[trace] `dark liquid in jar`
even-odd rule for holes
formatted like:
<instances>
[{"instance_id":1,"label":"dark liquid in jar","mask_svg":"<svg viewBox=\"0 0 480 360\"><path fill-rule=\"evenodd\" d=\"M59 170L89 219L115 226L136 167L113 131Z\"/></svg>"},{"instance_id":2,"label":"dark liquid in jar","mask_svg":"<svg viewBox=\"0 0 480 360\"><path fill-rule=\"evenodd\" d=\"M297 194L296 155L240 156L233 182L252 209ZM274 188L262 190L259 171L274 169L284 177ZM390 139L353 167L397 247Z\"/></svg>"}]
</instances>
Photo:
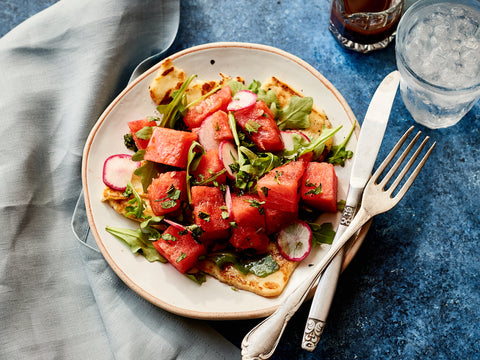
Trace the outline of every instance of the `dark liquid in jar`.
<instances>
[{"instance_id":1,"label":"dark liquid in jar","mask_svg":"<svg viewBox=\"0 0 480 360\"><path fill-rule=\"evenodd\" d=\"M398 24L400 17L391 22L384 27L378 28L373 28L365 29L359 26L355 26L355 24L347 23L334 7L332 7L331 20L338 32L344 37L356 43L363 44L373 44L381 41L387 38L394 33ZM390 8L392 0L344 0L346 14L350 14L366 12L380 12Z\"/></svg>"}]
</instances>

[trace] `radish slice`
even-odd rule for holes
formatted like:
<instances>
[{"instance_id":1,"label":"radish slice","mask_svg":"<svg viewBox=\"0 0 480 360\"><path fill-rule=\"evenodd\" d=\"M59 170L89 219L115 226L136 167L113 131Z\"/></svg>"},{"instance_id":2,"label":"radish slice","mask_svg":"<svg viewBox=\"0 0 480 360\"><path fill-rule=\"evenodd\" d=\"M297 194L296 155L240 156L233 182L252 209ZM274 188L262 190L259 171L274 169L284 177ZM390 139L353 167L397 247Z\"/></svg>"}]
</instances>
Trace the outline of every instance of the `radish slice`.
<instances>
[{"instance_id":1,"label":"radish slice","mask_svg":"<svg viewBox=\"0 0 480 360\"><path fill-rule=\"evenodd\" d=\"M165 222L170 225L174 227L179 230L183 231L186 230L186 227L176 222L172 221L168 219L164 219Z\"/></svg>"},{"instance_id":2,"label":"radish slice","mask_svg":"<svg viewBox=\"0 0 480 360\"><path fill-rule=\"evenodd\" d=\"M288 225L281 230L278 235L277 242L281 255L288 260L297 262L302 260L307 257L311 250L311 241L312 233L308 224L300 220L298 220Z\"/></svg>"},{"instance_id":3,"label":"radish slice","mask_svg":"<svg viewBox=\"0 0 480 360\"><path fill-rule=\"evenodd\" d=\"M257 98L256 94L248 90L240 90L233 96L232 101L228 104L227 109L229 111L236 111L245 109L252 106L256 103Z\"/></svg>"},{"instance_id":4,"label":"radish slice","mask_svg":"<svg viewBox=\"0 0 480 360\"><path fill-rule=\"evenodd\" d=\"M288 131L281 131L281 135L285 148L285 150L289 151L294 150L294 144L293 135L296 134L302 137L305 141L310 142L310 141L309 137L300 131L294 130L290 130Z\"/></svg>"},{"instance_id":5,"label":"radish slice","mask_svg":"<svg viewBox=\"0 0 480 360\"><path fill-rule=\"evenodd\" d=\"M127 182L131 179L133 171L139 167L141 163L136 161L132 161L132 156L127 154L117 154L109 157L105 160L103 168L103 180L104 184L114 190L125 191L127 186Z\"/></svg>"},{"instance_id":6,"label":"radish slice","mask_svg":"<svg viewBox=\"0 0 480 360\"><path fill-rule=\"evenodd\" d=\"M235 175L230 167L230 165L238 161L238 152L236 146L232 143L228 141L221 141L219 148L219 157L223 164L226 170L228 177L235 180Z\"/></svg>"},{"instance_id":7,"label":"radish slice","mask_svg":"<svg viewBox=\"0 0 480 360\"><path fill-rule=\"evenodd\" d=\"M232 200L230 188L228 185L225 192L225 201L229 218L232 218L233 213L232 212Z\"/></svg>"},{"instance_id":8,"label":"radish slice","mask_svg":"<svg viewBox=\"0 0 480 360\"><path fill-rule=\"evenodd\" d=\"M207 151L214 149L218 149L221 141L214 139L214 127L212 126L212 122L213 118L209 115L202 123L200 127L193 129L193 130L198 136L198 141L203 147Z\"/></svg>"}]
</instances>

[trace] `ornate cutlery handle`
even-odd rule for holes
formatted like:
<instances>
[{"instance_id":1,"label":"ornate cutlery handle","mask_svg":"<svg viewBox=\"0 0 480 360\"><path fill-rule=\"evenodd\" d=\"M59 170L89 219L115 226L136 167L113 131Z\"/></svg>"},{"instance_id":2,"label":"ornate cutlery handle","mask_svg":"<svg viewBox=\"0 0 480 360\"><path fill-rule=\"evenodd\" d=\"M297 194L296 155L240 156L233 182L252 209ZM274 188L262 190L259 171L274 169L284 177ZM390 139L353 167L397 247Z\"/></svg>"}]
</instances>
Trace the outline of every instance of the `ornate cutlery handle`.
<instances>
[{"instance_id":1,"label":"ornate cutlery handle","mask_svg":"<svg viewBox=\"0 0 480 360\"><path fill-rule=\"evenodd\" d=\"M350 225L336 243L332 245L329 251L325 256L314 268L311 275L304 281L299 284L288 296L275 312L261 322L246 335L242 342L242 360L262 360L267 359L272 355L276 348L287 324L290 319L298 309L305 299L309 291L318 281L322 273L330 262L345 244L372 216L361 209Z\"/></svg>"}]
</instances>

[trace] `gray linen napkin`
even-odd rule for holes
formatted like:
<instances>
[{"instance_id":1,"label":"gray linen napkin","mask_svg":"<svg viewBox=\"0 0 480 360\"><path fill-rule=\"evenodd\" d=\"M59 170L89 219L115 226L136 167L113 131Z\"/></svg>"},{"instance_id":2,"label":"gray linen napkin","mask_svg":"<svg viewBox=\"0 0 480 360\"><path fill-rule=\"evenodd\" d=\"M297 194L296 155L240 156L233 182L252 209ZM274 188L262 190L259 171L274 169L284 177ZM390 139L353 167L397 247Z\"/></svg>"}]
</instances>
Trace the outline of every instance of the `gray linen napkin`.
<instances>
[{"instance_id":1,"label":"gray linen napkin","mask_svg":"<svg viewBox=\"0 0 480 360\"><path fill-rule=\"evenodd\" d=\"M0 359L7 359L227 359L240 358L239 350L202 322L172 315L146 302L125 286L107 265L91 238L81 196L71 225L71 218L81 190L81 162L83 146L91 128L102 111L126 84L136 66L141 60L162 52L169 47L175 36L179 21L179 0L130 1L126 0L63 0L18 26L0 40L0 122L1 126L0 153L0 224L2 233L0 240ZM70 225L81 240L76 241Z\"/></svg>"}]
</instances>

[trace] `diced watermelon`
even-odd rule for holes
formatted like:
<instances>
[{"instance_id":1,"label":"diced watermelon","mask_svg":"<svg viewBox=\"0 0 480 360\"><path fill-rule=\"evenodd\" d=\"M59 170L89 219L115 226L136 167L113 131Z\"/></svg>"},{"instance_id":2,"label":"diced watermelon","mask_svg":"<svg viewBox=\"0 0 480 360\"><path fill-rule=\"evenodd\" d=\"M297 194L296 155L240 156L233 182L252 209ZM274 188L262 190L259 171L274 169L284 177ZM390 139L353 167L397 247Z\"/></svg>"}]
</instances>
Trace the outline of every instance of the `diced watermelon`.
<instances>
[{"instance_id":1,"label":"diced watermelon","mask_svg":"<svg viewBox=\"0 0 480 360\"><path fill-rule=\"evenodd\" d=\"M152 181L147 190L147 195L151 208L155 215L160 216L177 211L180 207L182 201L186 199L186 171L173 171L169 172L161 173L157 178Z\"/></svg>"},{"instance_id":2,"label":"diced watermelon","mask_svg":"<svg viewBox=\"0 0 480 360\"><path fill-rule=\"evenodd\" d=\"M265 208L265 212L266 232L268 234L272 234L277 232L281 230L281 229L297 219L298 217L298 213L268 208Z\"/></svg>"},{"instance_id":3,"label":"diced watermelon","mask_svg":"<svg viewBox=\"0 0 480 360\"><path fill-rule=\"evenodd\" d=\"M235 111L234 115L237 122L260 150L274 152L283 150L284 146L280 131L277 125L272 112L263 101L257 101L255 105L243 110Z\"/></svg>"},{"instance_id":4,"label":"diced watermelon","mask_svg":"<svg viewBox=\"0 0 480 360\"><path fill-rule=\"evenodd\" d=\"M303 176L300 194L303 201L309 206L316 209L331 212L337 212L337 192L338 182L334 167L332 164L321 162L312 162L309 163Z\"/></svg>"},{"instance_id":5,"label":"diced watermelon","mask_svg":"<svg viewBox=\"0 0 480 360\"><path fill-rule=\"evenodd\" d=\"M218 150L216 149L211 149L202 156L196 169L192 174L197 182L205 180L211 177L218 172L224 169L223 162L220 160ZM226 174L224 173L213 180L220 184L225 184L226 180ZM215 182L211 181L205 185L213 186Z\"/></svg>"},{"instance_id":6,"label":"diced watermelon","mask_svg":"<svg viewBox=\"0 0 480 360\"><path fill-rule=\"evenodd\" d=\"M207 246L211 245L212 240L223 239L229 238L228 236L230 225L230 221L227 217L228 213L226 210L226 206L223 194L221 190L215 187L203 186L193 186L191 190L193 210L196 224L200 226L204 232L200 239Z\"/></svg>"},{"instance_id":7,"label":"diced watermelon","mask_svg":"<svg viewBox=\"0 0 480 360\"><path fill-rule=\"evenodd\" d=\"M298 203L300 199L299 189L301 184L301 180L307 166L309 163L301 158L297 161L293 161L272 170L257 181L257 190L260 200L265 202L265 207L290 212L298 212Z\"/></svg>"},{"instance_id":8,"label":"diced watermelon","mask_svg":"<svg viewBox=\"0 0 480 360\"><path fill-rule=\"evenodd\" d=\"M197 243L189 233L176 228L173 226L169 226L163 233L161 238L153 243L154 246L159 253L164 257L179 271L183 273L195 266L199 256L206 254L206 248L201 244Z\"/></svg>"},{"instance_id":9,"label":"diced watermelon","mask_svg":"<svg viewBox=\"0 0 480 360\"><path fill-rule=\"evenodd\" d=\"M208 116L219 110L226 111L227 105L231 101L232 97L231 91L229 85L223 87L218 91L211 95L189 110L183 119L188 128L191 129L199 127L205 119Z\"/></svg>"},{"instance_id":10,"label":"diced watermelon","mask_svg":"<svg viewBox=\"0 0 480 360\"><path fill-rule=\"evenodd\" d=\"M243 250L248 249L253 249L260 253L266 252L269 243L269 239L265 232L254 227L250 226L242 226L234 229L231 236L229 240L230 242L235 248Z\"/></svg>"},{"instance_id":11,"label":"diced watermelon","mask_svg":"<svg viewBox=\"0 0 480 360\"><path fill-rule=\"evenodd\" d=\"M227 112L220 110L209 116L212 118L211 125L213 129L213 135L216 140L221 141L233 141L234 137L229 125Z\"/></svg>"},{"instance_id":12,"label":"diced watermelon","mask_svg":"<svg viewBox=\"0 0 480 360\"><path fill-rule=\"evenodd\" d=\"M144 159L159 163L173 166L181 168L185 168L187 164L188 151L193 141L197 141L197 135L194 133L166 128L156 127L154 129L145 153Z\"/></svg>"},{"instance_id":13,"label":"diced watermelon","mask_svg":"<svg viewBox=\"0 0 480 360\"><path fill-rule=\"evenodd\" d=\"M240 227L248 225L256 229L265 229L265 216L264 214L265 210L259 198L256 194L246 194L244 195L232 195L232 206L231 210L233 215L233 221Z\"/></svg>"},{"instance_id":14,"label":"diced watermelon","mask_svg":"<svg viewBox=\"0 0 480 360\"><path fill-rule=\"evenodd\" d=\"M156 122L154 121L150 121L146 119L141 119L139 120L135 120L128 122L128 126L129 128L133 138L136 145L139 150L143 149L147 149L146 148L149 142L149 139L141 139L136 136L136 132L144 128L145 127L156 126Z\"/></svg>"}]
</instances>

